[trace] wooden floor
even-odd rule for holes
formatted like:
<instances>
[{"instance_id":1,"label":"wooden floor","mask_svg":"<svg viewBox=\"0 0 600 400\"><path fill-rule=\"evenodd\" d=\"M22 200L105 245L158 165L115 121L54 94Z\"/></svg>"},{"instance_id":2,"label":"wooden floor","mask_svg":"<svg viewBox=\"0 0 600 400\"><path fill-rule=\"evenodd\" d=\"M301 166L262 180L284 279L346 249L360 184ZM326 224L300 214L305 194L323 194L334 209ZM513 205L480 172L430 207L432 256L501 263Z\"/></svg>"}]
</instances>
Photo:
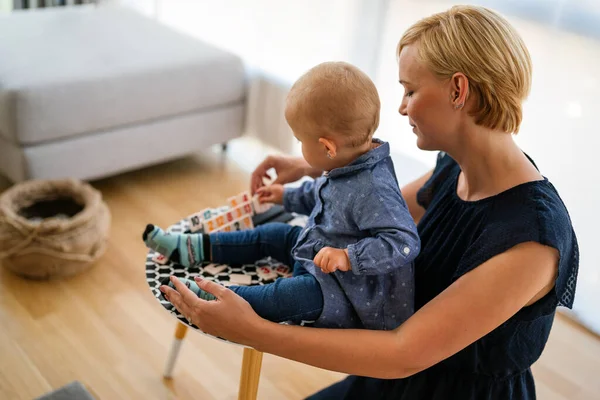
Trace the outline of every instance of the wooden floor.
<instances>
[{"instance_id":1,"label":"wooden floor","mask_svg":"<svg viewBox=\"0 0 600 400\"><path fill-rule=\"evenodd\" d=\"M232 152L224 162L216 152L206 152L198 156L91 183L102 193L113 214L109 250L94 268L79 276L67 280L46 282L26 281L0 268L0 399L31 399L74 380L80 380L100 399L236 399L237 395L242 351L240 347L222 343L192 331L188 333L172 381L163 381L162 372L174 331L175 321L153 298L145 282L144 261L146 250L141 238L142 229L150 222L164 226L203 208L223 205L227 197L247 189L249 174L239 167L239 153ZM534 367L539 399L560 400L600 399L600 340L559 315L544 354ZM344 376L265 354L259 390L259 399L300 399Z\"/></svg>"}]
</instances>

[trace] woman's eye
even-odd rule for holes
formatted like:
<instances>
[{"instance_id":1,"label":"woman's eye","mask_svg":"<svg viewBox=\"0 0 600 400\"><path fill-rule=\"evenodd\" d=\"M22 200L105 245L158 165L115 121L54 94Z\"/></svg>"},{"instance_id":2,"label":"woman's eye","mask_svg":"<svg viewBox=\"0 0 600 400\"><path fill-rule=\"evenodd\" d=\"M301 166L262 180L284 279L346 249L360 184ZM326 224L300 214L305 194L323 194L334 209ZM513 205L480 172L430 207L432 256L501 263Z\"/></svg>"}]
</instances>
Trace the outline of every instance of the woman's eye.
<instances>
[{"instance_id":1,"label":"woman's eye","mask_svg":"<svg viewBox=\"0 0 600 400\"><path fill-rule=\"evenodd\" d=\"M412 97L412 96L414 92L412 91L408 92L406 92L405 97Z\"/></svg>"}]
</instances>

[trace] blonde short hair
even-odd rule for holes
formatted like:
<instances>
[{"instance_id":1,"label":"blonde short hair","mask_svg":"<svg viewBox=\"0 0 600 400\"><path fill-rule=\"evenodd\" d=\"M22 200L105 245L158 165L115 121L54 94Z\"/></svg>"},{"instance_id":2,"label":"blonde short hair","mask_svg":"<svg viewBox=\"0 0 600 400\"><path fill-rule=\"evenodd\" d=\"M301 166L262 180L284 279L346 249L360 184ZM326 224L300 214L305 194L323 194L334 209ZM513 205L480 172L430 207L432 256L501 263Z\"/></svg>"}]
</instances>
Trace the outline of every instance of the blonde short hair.
<instances>
[{"instance_id":1,"label":"blonde short hair","mask_svg":"<svg viewBox=\"0 0 600 400\"><path fill-rule=\"evenodd\" d=\"M508 21L493 11L483 7L473 6L455 6L450 9L423 19L409 28L400 40L397 50L398 56L405 46L418 42L420 58L434 74L443 79L449 79L457 72L463 72L469 80L470 94L476 96L477 102L472 114L477 124L493 129L498 129L510 133L517 133L522 120L522 103L527 97L531 88L532 65L529 53L522 39Z\"/></svg>"},{"instance_id":2,"label":"blonde short hair","mask_svg":"<svg viewBox=\"0 0 600 400\"><path fill-rule=\"evenodd\" d=\"M312 68L298 79L292 87L287 97L286 118L289 122L302 118L302 122L314 124L319 134L326 133L338 134L345 138L345 143L350 146L359 146L370 140L379 124L380 100L376 87L370 78L358 68L345 62L325 62Z\"/></svg>"}]
</instances>

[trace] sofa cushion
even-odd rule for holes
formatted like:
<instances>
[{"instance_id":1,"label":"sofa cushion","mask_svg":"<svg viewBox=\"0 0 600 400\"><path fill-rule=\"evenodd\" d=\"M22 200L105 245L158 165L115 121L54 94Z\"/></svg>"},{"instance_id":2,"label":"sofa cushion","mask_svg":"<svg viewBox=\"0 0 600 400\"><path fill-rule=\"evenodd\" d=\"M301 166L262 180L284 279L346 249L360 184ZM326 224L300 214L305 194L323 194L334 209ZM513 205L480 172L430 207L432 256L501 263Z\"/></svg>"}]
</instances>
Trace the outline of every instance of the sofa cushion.
<instances>
[{"instance_id":1,"label":"sofa cushion","mask_svg":"<svg viewBox=\"0 0 600 400\"><path fill-rule=\"evenodd\" d=\"M17 144L34 144L156 119L231 105L244 99L246 90L244 66L237 56L172 30L151 19L126 9L113 7L77 6L14 12L0 17L0 135Z\"/></svg>"}]
</instances>

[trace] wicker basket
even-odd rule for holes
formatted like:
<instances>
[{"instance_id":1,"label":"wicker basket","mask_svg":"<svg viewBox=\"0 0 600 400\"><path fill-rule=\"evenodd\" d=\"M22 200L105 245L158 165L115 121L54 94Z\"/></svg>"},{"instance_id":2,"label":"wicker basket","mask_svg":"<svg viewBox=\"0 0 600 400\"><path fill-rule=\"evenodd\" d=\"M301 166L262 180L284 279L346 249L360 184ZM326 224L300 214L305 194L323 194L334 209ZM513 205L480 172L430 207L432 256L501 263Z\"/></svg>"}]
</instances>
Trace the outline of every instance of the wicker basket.
<instances>
[{"instance_id":1,"label":"wicker basket","mask_svg":"<svg viewBox=\"0 0 600 400\"><path fill-rule=\"evenodd\" d=\"M70 276L88 269L105 252L110 226L110 213L99 192L86 183L72 179L63 180L34 180L15 185L0 196L0 263L17 274L28 278L41 279Z\"/></svg>"}]
</instances>

